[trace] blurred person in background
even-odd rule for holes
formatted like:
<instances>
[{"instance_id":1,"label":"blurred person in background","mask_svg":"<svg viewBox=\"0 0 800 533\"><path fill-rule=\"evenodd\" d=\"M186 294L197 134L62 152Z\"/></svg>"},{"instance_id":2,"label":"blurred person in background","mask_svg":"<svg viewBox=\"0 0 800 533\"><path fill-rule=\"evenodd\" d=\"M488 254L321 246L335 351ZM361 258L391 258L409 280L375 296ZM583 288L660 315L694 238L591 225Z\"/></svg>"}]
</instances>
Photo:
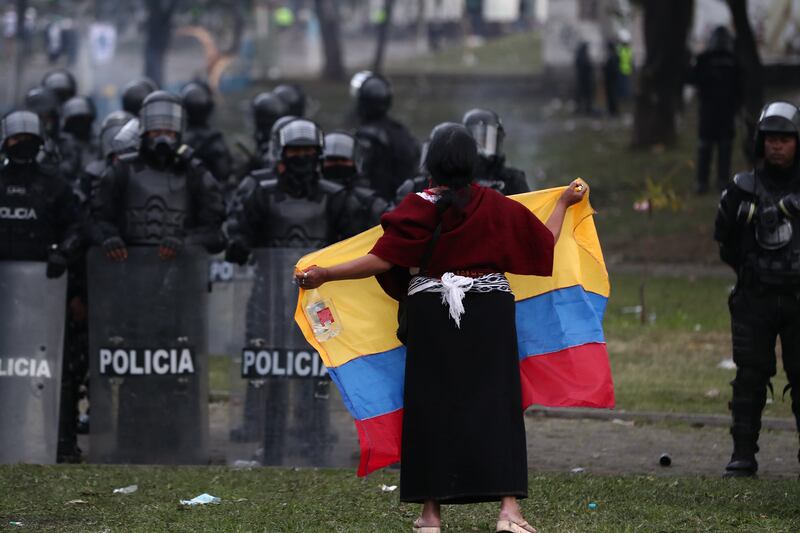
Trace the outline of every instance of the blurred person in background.
<instances>
[{"instance_id":1,"label":"blurred person in background","mask_svg":"<svg viewBox=\"0 0 800 533\"><path fill-rule=\"evenodd\" d=\"M579 114L594 114L595 83L594 66L590 55L589 44L583 40L576 49L574 63L576 79L576 109Z\"/></svg>"},{"instance_id":2,"label":"blurred person in background","mask_svg":"<svg viewBox=\"0 0 800 533\"><path fill-rule=\"evenodd\" d=\"M414 178L417 173L420 150L417 142L406 127L388 114L392 104L393 94L391 84L384 77L369 71L362 71L353 76L351 83L351 95L354 100L359 124L355 136L363 155L363 172L371 181L371 187L387 201L393 201L398 188L405 180Z\"/></svg>"},{"instance_id":3,"label":"blurred person in background","mask_svg":"<svg viewBox=\"0 0 800 533\"><path fill-rule=\"evenodd\" d=\"M215 105L212 91L206 84L199 82L190 82L181 89L181 95L187 118L186 128L183 137L183 142L194 150L194 157L201 160L214 177L222 184L229 187L233 172L233 162L232 157L221 131L210 126L210 118Z\"/></svg>"},{"instance_id":4,"label":"blurred person in background","mask_svg":"<svg viewBox=\"0 0 800 533\"><path fill-rule=\"evenodd\" d=\"M733 39L727 28L720 26L712 32L704 52L698 55L689 72L687 81L696 87L699 102L698 145L695 193L704 194L708 192L712 161L715 148L717 153L716 185L719 190L725 189L730 177L733 142L735 135L735 118L742 104L741 85L741 70L734 52Z\"/></svg>"}]
</instances>

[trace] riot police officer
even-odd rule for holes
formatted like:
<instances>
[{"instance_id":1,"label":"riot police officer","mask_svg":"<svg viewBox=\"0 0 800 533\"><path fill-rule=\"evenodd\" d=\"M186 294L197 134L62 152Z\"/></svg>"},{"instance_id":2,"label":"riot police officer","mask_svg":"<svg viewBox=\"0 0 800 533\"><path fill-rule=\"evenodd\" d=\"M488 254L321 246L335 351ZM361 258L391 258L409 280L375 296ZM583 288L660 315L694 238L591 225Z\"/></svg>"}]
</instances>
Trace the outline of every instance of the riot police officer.
<instances>
[{"instance_id":1,"label":"riot police officer","mask_svg":"<svg viewBox=\"0 0 800 533\"><path fill-rule=\"evenodd\" d=\"M0 260L47 261L46 275L50 278L60 278L79 255L83 242L81 218L77 201L69 184L37 162L37 156L44 143L44 135L38 115L28 111L14 111L2 120L2 151L4 156L0 170ZM75 460L81 456L76 437L77 407L72 378L81 371L72 368L74 361L67 355L63 367L61 415L57 456L59 460Z\"/></svg>"},{"instance_id":2,"label":"riot police officer","mask_svg":"<svg viewBox=\"0 0 800 533\"><path fill-rule=\"evenodd\" d=\"M268 153L273 126L282 117L289 115L289 107L284 100L275 94L270 92L263 92L256 95L253 99L251 105L253 118L255 127L254 138L256 144L257 156Z\"/></svg>"},{"instance_id":3,"label":"riot police officer","mask_svg":"<svg viewBox=\"0 0 800 533\"><path fill-rule=\"evenodd\" d=\"M405 127L388 115L392 103L393 93L391 85L383 76L367 71L362 71L353 76L351 83L351 95L354 99L359 123L355 136L363 152L363 172L371 181L371 187L387 201L392 201L400 184L416 175L420 152L417 142Z\"/></svg>"},{"instance_id":4,"label":"riot police officer","mask_svg":"<svg viewBox=\"0 0 800 533\"><path fill-rule=\"evenodd\" d=\"M38 86L29 90L26 95L25 104L26 108L39 116L40 121L44 135L44 142L39 155L39 161L42 166L47 167L47 171L60 173L63 178L71 183L77 178L80 168L80 162L75 143L61 131L59 101L54 91L45 87Z\"/></svg>"},{"instance_id":5,"label":"riot police officer","mask_svg":"<svg viewBox=\"0 0 800 533\"><path fill-rule=\"evenodd\" d=\"M323 165L322 173L324 178L344 186L347 194L347 210L352 215L345 220L342 238L348 238L364 231L378 224L381 216L388 208L388 203L373 190L369 188L369 181L359 173L357 152L357 145L353 136L345 132L333 132L326 135L324 140Z\"/></svg>"},{"instance_id":6,"label":"riot police officer","mask_svg":"<svg viewBox=\"0 0 800 533\"><path fill-rule=\"evenodd\" d=\"M145 77L132 80L125 85L121 92L121 105L123 110L135 116L138 116L145 98L150 94L158 90L158 85L153 81Z\"/></svg>"},{"instance_id":7,"label":"riot police officer","mask_svg":"<svg viewBox=\"0 0 800 533\"><path fill-rule=\"evenodd\" d=\"M264 169L254 172L242 185L250 184L248 190L235 205L226 222L229 244L226 254L227 261L244 264L256 248L263 248L254 252L257 268L255 281L247 306L247 341L250 348L257 340L268 337L275 349L311 350L293 323L285 301L293 296L292 288L285 283L285 275L290 275L297 260L305 254L343 238L348 232L348 221L357 216L360 206L348 200L346 187L322 178L320 164L324 143L323 132L314 122L294 117L279 127L275 144L279 158L273 170ZM329 426L329 397L330 378L311 378L305 379L276 378L263 387L250 382L244 404L244 424L231 432L231 439L245 441L259 438L259 430L264 430L263 460L265 464L283 464L287 453L292 453L290 442L296 438L304 458L324 462L328 443L321 444ZM291 417L287 404L290 400L297 402Z\"/></svg>"},{"instance_id":8,"label":"riot police officer","mask_svg":"<svg viewBox=\"0 0 800 533\"><path fill-rule=\"evenodd\" d=\"M34 113L27 111L13 111L2 120L2 151L4 156L0 170L0 201L3 209L0 215L0 232L5 236L0 242L0 260L15 260L48 261L48 276L59 277L66 269L68 260L79 250L81 241L80 222L77 200L68 184L56 175L48 174L37 161L37 156L44 143L44 135L39 118Z\"/></svg>"},{"instance_id":9,"label":"riot police officer","mask_svg":"<svg viewBox=\"0 0 800 533\"><path fill-rule=\"evenodd\" d=\"M530 192L524 171L506 166L503 150L503 141L505 137L505 132L499 115L492 110L476 108L469 111L464 115L462 122L476 141L479 152L479 161L475 173L475 182L479 185L497 190L505 195L509 195Z\"/></svg>"},{"instance_id":10,"label":"riot police officer","mask_svg":"<svg viewBox=\"0 0 800 533\"><path fill-rule=\"evenodd\" d=\"M87 200L91 197L93 189L97 187L103 174L110 164L114 163L118 149L115 139L122 128L135 118L130 113L119 110L111 113L104 119L100 127L99 138L99 156L84 167L80 182L80 188L83 195Z\"/></svg>"},{"instance_id":11,"label":"riot police officer","mask_svg":"<svg viewBox=\"0 0 800 533\"><path fill-rule=\"evenodd\" d=\"M800 113L795 105L785 102L774 102L765 106L760 117L755 141L757 162L753 171L738 173L722 193L715 225L715 240L719 242L721 258L736 271L737 281L729 300L732 328L733 358L738 370L732 383L732 423L733 453L725 471L725 477L755 476L758 468L756 457L762 414L770 381L776 372L775 340L781 339L783 363L791 390L792 409L800 430L800 282L800 179L798 175L798 133L800 129Z\"/></svg>"},{"instance_id":12,"label":"riot police officer","mask_svg":"<svg viewBox=\"0 0 800 533\"><path fill-rule=\"evenodd\" d=\"M300 85L287 83L278 85L273 89L272 93L283 101L287 107L286 114L293 115L299 117L304 117L306 111L307 99L305 92Z\"/></svg>"},{"instance_id":13,"label":"riot police officer","mask_svg":"<svg viewBox=\"0 0 800 533\"><path fill-rule=\"evenodd\" d=\"M221 227L224 217L224 206L219 185L198 159L192 157L190 148L181 143L185 118L180 98L165 91L156 91L145 99L141 112L141 145L138 156L129 161L118 161L106 171L92 199L92 213L96 232L109 258L123 262L127 257L127 244L159 247L159 256L163 259L173 259L184 245L202 245L212 254L223 250L224 244Z\"/></svg>"},{"instance_id":14,"label":"riot police officer","mask_svg":"<svg viewBox=\"0 0 800 533\"><path fill-rule=\"evenodd\" d=\"M203 162L205 166L220 183L227 183L232 173L232 156L225 142L222 132L210 126L209 120L214 108L214 102L211 90L207 85L199 82L190 82L180 91L187 118L186 130L183 139L184 143L192 148L195 156Z\"/></svg>"},{"instance_id":15,"label":"riot police officer","mask_svg":"<svg viewBox=\"0 0 800 533\"><path fill-rule=\"evenodd\" d=\"M46 73L41 82L41 86L52 90L56 95L61 105L65 103L71 98L75 97L77 93L77 84L74 77L71 72L65 69L55 69Z\"/></svg>"},{"instance_id":16,"label":"riot police officer","mask_svg":"<svg viewBox=\"0 0 800 533\"><path fill-rule=\"evenodd\" d=\"M62 131L70 136L80 169L97 157L98 150L93 133L93 125L96 118L96 112L94 104L89 98L82 96L72 97L62 106Z\"/></svg>"},{"instance_id":17,"label":"riot police officer","mask_svg":"<svg viewBox=\"0 0 800 533\"><path fill-rule=\"evenodd\" d=\"M229 261L242 264L247 261L251 249L255 247L303 247L320 248L337 241L346 232L345 219L349 213L345 211L345 187L321 178L320 161L323 152L324 138L322 131L316 124L308 120L295 118L278 129L277 148L280 158L273 171L263 170L252 173L253 185L249 193L229 216L227 223L229 242L226 257Z\"/></svg>"}]
</instances>

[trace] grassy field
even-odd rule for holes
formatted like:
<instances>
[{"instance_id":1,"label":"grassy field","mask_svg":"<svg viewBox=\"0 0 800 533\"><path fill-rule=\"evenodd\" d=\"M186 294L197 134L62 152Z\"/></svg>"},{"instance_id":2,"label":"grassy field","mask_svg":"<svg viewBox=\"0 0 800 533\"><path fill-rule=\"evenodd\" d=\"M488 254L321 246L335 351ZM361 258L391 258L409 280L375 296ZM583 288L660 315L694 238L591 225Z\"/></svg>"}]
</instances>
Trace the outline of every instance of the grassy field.
<instances>
[{"instance_id":1,"label":"grassy field","mask_svg":"<svg viewBox=\"0 0 800 533\"><path fill-rule=\"evenodd\" d=\"M542 51L541 36L534 32L513 34L488 40L473 46L461 45L448 47L438 52L428 54L409 60L388 62L386 70L388 74L461 74L489 76L496 75L532 75L538 73L542 66Z\"/></svg>"},{"instance_id":2,"label":"grassy field","mask_svg":"<svg viewBox=\"0 0 800 533\"><path fill-rule=\"evenodd\" d=\"M114 467L90 466L72 467L0 466L0 529L71 532L312 532L405 532L418 511L417 505L400 504L398 492L383 492L380 485L397 485L397 472L379 472L365 479L357 479L351 471L327 470L323 471L275 469L235 470L219 467ZM531 475L529 498L522 503L525 514L543 533L660 531L725 532L729 531L792 532L800 531L800 485L795 480L737 481L714 479L683 479L642 476L624 478L583 475ZM446 531L469 532L494 532L496 505L483 504L471 506L445 506L444 515ZM179 505L179 499L189 499L204 492L223 498L221 504L190 508ZM112 489L138 483L139 491L130 495L113 495Z\"/></svg>"}]
</instances>

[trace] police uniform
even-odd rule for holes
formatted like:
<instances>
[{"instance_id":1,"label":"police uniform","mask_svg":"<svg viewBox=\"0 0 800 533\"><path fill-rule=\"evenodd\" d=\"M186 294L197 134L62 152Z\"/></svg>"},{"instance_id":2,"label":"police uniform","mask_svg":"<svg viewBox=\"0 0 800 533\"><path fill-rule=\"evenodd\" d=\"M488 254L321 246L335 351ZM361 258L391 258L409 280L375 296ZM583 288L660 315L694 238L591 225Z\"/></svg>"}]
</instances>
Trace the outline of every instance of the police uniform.
<instances>
[{"instance_id":1,"label":"police uniform","mask_svg":"<svg viewBox=\"0 0 800 533\"><path fill-rule=\"evenodd\" d=\"M467 111L461 121L478 144L479 162L475 171L475 182L479 185L493 189L507 196L530 191L525 174L522 170L505 166L506 159L503 150L503 143L505 136L505 131L498 114L492 110L478 108Z\"/></svg>"},{"instance_id":2,"label":"police uniform","mask_svg":"<svg viewBox=\"0 0 800 533\"><path fill-rule=\"evenodd\" d=\"M334 219L339 219L343 221L340 225L342 233L338 236L337 240L348 238L360 233L378 224L381 216L388 208L390 204L369 187L369 180L359 173L360 162L357 153L357 144L353 136L344 132L333 132L325 136L324 158L325 162L347 162L347 165L325 165L323 169L323 175L326 179L344 186L346 198L339 207L347 214L334 215Z\"/></svg>"},{"instance_id":3,"label":"police uniform","mask_svg":"<svg viewBox=\"0 0 800 533\"><path fill-rule=\"evenodd\" d=\"M729 298L732 329L733 357L737 369L730 406L732 413L733 456L725 471L726 476L754 476L758 467L755 456L767 390L776 371L776 339L781 338L783 364L789 383L793 411L800 431L800 223L800 179L797 162L787 170L771 167L763 161L765 134L776 132L797 136L800 125L800 114L792 103L776 102L766 106L760 118L756 147L762 160L753 171L738 174L722 193L715 225L715 240L719 242L721 258L737 272L737 283Z\"/></svg>"},{"instance_id":4,"label":"police uniform","mask_svg":"<svg viewBox=\"0 0 800 533\"><path fill-rule=\"evenodd\" d=\"M204 246L211 254L224 250L224 241L221 231L221 225L224 219L224 206L219 185L186 145L169 145L169 139L152 139L152 146L143 146L138 157L129 160L119 160L106 171L92 198L92 212L95 232L106 246L113 245L108 241L119 238L126 244L150 246L157 245L177 246L190 245ZM183 120L181 102L167 93L158 91L147 97L142 112L142 128L145 135L148 131L168 129L181 133ZM148 104L156 111L152 116L148 115ZM172 117L161 113L176 113Z\"/></svg>"},{"instance_id":5,"label":"police uniform","mask_svg":"<svg viewBox=\"0 0 800 533\"><path fill-rule=\"evenodd\" d=\"M226 260L242 264L246 262L253 248L274 248L290 254L294 248L302 255L310 250L324 247L346 236L349 230L348 223L353 214L345 186L321 178L319 166L324 142L322 131L312 121L295 119L284 124L278 131L276 147L281 160L274 170L258 170L243 181L237 194L240 200L229 215L226 225L229 242ZM330 377L309 379L280 377L269 381L268 386L257 387L250 383L246 391L243 425L231 432L231 439L245 441L258 438L263 430L263 464L281 465L288 454L298 454L311 463L325 464L332 442L320 443L321 437L329 435L329 398ZM296 258L290 264L277 265L272 270L261 267L247 305L246 335L249 342L268 334L263 331L276 319L264 310L275 294L284 294L286 279L278 271L285 270L290 273ZM289 335L283 341L298 347L307 346L306 342L292 324L277 324L270 335ZM290 148L314 148L314 154L290 157L286 154ZM290 450L286 447L293 439L302 450ZM292 346L272 346L269 348L286 348ZM294 401L294 407L290 409L287 404Z\"/></svg>"},{"instance_id":6,"label":"police uniform","mask_svg":"<svg viewBox=\"0 0 800 533\"><path fill-rule=\"evenodd\" d=\"M69 184L37 163L36 157L45 139L38 116L26 110L10 113L2 122L2 139L5 158L0 169L0 261L47 261L47 277L60 277L79 254L83 243L82 222L78 201ZM72 459L80 456L76 438L77 408L77 385L85 375L85 361L66 352L64 360L61 393L62 394L58 452L58 460ZM28 140L13 147L7 141L20 134L27 135ZM26 154L15 153L24 144L28 145ZM71 345L68 331L67 348Z\"/></svg>"},{"instance_id":7,"label":"police uniform","mask_svg":"<svg viewBox=\"0 0 800 533\"><path fill-rule=\"evenodd\" d=\"M181 93L187 116L187 125L182 141L193 149L195 157L201 160L214 177L221 183L225 183L230 179L233 168L232 156L225 142L222 132L210 127L208 121L214 107L212 95L209 88L203 84L193 82L186 85Z\"/></svg>"},{"instance_id":8,"label":"police uniform","mask_svg":"<svg viewBox=\"0 0 800 533\"><path fill-rule=\"evenodd\" d=\"M362 173L370 178L370 187L387 201L393 201L398 188L403 182L416 176L420 152L419 145L405 126L387 115L391 106L393 95L391 86L387 80L381 76L368 71L363 71L356 74L351 81L351 93L356 103L356 110L360 124L354 135L363 154Z\"/></svg>"}]
</instances>

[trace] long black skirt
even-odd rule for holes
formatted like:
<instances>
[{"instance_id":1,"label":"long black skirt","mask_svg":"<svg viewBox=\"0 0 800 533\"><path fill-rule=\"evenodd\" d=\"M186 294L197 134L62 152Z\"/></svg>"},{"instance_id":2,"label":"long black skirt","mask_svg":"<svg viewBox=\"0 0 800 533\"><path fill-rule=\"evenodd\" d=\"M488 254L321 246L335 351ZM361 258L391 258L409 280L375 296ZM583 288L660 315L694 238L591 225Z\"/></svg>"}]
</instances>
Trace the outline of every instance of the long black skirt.
<instances>
[{"instance_id":1,"label":"long black skirt","mask_svg":"<svg viewBox=\"0 0 800 533\"><path fill-rule=\"evenodd\" d=\"M431 499L450 504L500 500L504 496L527 497L527 460L513 294L501 292L467 293L464 301L465 311L458 329L438 293L418 293L408 299L408 339L405 378L401 465L400 500L406 502L420 502Z\"/></svg>"}]
</instances>

